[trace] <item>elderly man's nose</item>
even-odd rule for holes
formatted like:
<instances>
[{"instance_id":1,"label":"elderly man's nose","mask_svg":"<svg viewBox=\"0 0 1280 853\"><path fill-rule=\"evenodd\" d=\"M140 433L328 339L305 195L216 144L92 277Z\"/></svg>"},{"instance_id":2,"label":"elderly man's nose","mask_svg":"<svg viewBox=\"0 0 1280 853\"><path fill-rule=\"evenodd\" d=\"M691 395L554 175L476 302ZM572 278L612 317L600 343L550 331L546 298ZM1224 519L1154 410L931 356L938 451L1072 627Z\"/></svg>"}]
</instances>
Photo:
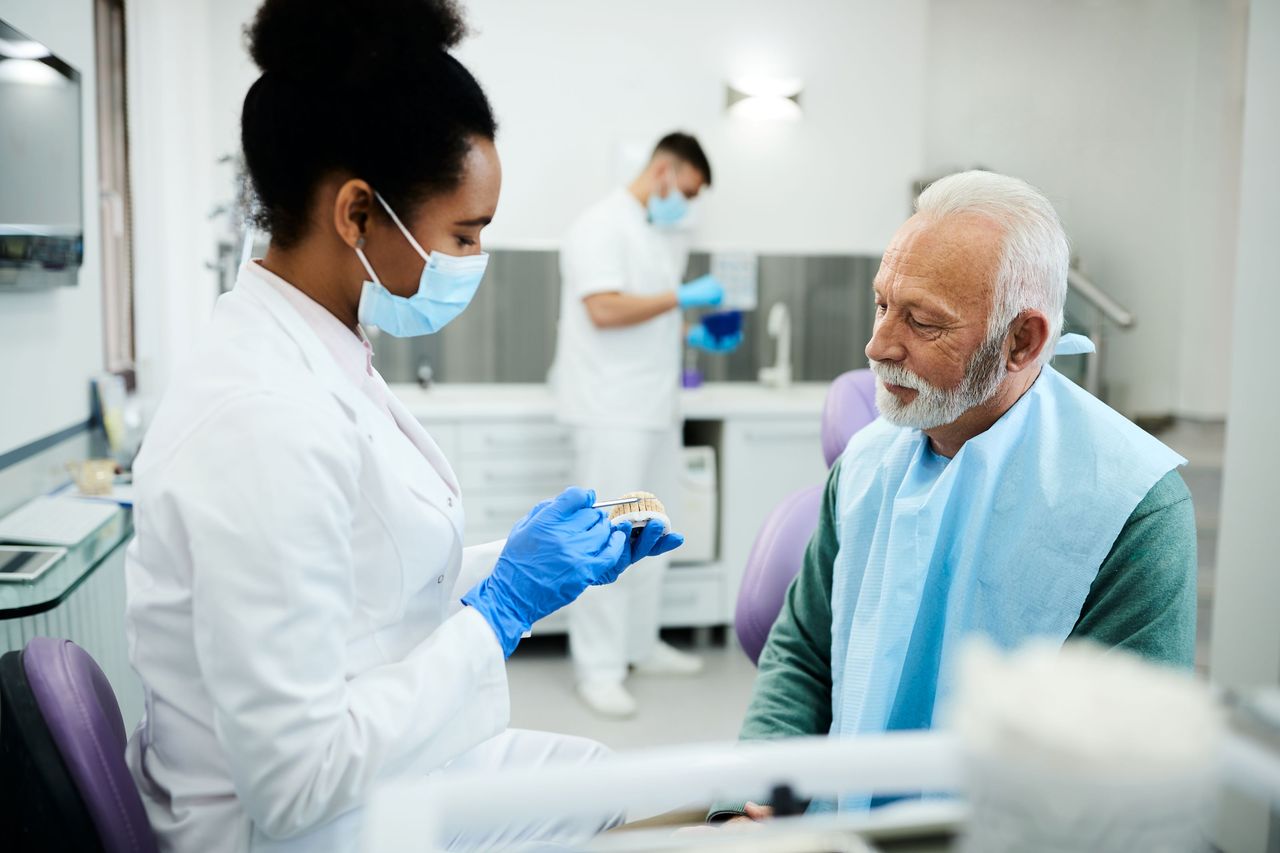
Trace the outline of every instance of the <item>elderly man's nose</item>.
<instances>
[{"instance_id":1,"label":"elderly man's nose","mask_svg":"<svg viewBox=\"0 0 1280 853\"><path fill-rule=\"evenodd\" d=\"M901 345L896 336L893 323L882 320L876 324L872 336L865 349L865 353L868 358L877 361L901 361L905 356L905 350Z\"/></svg>"}]
</instances>

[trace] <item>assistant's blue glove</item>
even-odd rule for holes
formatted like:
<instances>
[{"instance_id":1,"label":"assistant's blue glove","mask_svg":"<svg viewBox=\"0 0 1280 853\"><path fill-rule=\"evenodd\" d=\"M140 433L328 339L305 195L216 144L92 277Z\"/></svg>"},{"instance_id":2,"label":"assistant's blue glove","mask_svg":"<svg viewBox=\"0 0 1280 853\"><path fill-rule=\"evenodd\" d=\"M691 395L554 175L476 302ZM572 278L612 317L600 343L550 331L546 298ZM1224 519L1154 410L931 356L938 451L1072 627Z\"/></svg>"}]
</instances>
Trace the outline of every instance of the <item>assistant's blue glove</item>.
<instances>
[{"instance_id":1,"label":"assistant's blue glove","mask_svg":"<svg viewBox=\"0 0 1280 853\"><path fill-rule=\"evenodd\" d=\"M692 347L709 352L725 354L735 351L744 339L741 332L718 338L710 333L703 325L699 324L690 327L686 337L686 342Z\"/></svg>"},{"instance_id":2,"label":"assistant's blue glove","mask_svg":"<svg viewBox=\"0 0 1280 853\"><path fill-rule=\"evenodd\" d=\"M509 656L533 623L576 599L584 589L612 575L628 545L629 531L611 527L605 512L593 508L595 492L571 487L552 501L540 503L513 528L492 573L464 595L461 602L481 612L497 635L505 656Z\"/></svg>"},{"instance_id":3,"label":"assistant's blue glove","mask_svg":"<svg viewBox=\"0 0 1280 853\"><path fill-rule=\"evenodd\" d=\"M684 309L704 307L712 307L720 305L724 297L724 287L717 279L710 275L704 275L680 286L677 291L677 295L680 308Z\"/></svg>"},{"instance_id":4,"label":"assistant's blue glove","mask_svg":"<svg viewBox=\"0 0 1280 853\"><path fill-rule=\"evenodd\" d=\"M598 581L597 586L613 582L630 566L647 557L656 557L674 550L684 544L685 540L682 534L672 532L668 533L665 526L660 520L655 519L649 521L632 540L632 527L629 522L619 525L617 529L626 531L628 544L623 550L622 556L607 576Z\"/></svg>"}]
</instances>

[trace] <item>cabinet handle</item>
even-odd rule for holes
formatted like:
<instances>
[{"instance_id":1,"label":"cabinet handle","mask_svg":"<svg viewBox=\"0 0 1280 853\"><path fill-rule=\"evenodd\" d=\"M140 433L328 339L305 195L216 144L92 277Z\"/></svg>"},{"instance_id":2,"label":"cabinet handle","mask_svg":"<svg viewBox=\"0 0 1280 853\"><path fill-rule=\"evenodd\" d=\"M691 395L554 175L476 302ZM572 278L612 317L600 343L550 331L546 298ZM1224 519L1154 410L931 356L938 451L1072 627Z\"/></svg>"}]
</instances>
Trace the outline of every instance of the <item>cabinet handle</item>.
<instances>
[{"instance_id":1,"label":"cabinet handle","mask_svg":"<svg viewBox=\"0 0 1280 853\"><path fill-rule=\"evenodd\" d=\"M569 435L559 435L540 438L519 437L513 440L505 440L488 434L485 438L486 446L493 449L522 449L544 447L558 447L567 445L569 441Z\"/></svg>"},{"instance_id":2,"label":"cabinet handle","mask_svg":"<svg viewBox=\"0 0 1280 853\"><path fill-rule=\"evenodd\" d=\"M529 485L546 483L553 480L557 484L569 481L572 473L564 469L555 471L540 471L523 474L502 474L492 471L486 471L483 476L486 483L493 485Z\"/></svg>"},{"instance_id":3,"label":"cabinet handle","mask_svg":"<svg viewBox=\"0 0 1280 853\"><path fill-rule=\"evenodd\" d=\"M748 441L806 440L816 440L820 438L820 429L775 429L771 430L763 429L751 429L744 432L744 438Z\"/></svg>"}]
</instances>

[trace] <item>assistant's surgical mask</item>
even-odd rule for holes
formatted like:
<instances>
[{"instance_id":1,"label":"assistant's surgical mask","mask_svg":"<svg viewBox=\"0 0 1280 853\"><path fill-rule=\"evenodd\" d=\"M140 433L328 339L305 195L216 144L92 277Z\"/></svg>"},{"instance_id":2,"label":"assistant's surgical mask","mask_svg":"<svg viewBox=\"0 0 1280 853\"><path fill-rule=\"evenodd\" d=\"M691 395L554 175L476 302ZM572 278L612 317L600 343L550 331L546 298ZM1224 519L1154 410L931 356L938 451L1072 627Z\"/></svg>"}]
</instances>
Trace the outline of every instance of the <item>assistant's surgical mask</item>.
<instances>
[{"instance_id":1,"label":"assistant's surgical mask","mask_svg":"<svg viewBox=\"0 0 1280 853\"><path fill-rule=\"evenodd\" d=\"M649 219L654 225L667 226L677 224L687 215L689 208L689 201L676 183L673 175L672 183L666 196L661 196L654 192L649 197L647 205Z\"/></svg>"},{"instance_id":2,"label":"assistant's surgical mask","mask_svg":"<svg viewBox=\"0 0 1280 853\"><path fill-rule=\"evenodd\" d=\"M354 248L370 279L364 282L358 309L359 323L375 326L395 337L410 337L436 333L463 312L473 299L484 274L489 257L487 253L465 256L455 256L433 251L427 254L379 193L375 193L376 198L411 245L425 262L417 292L409 297L401 297L391 293L381 282L359 244Z\"/></svg>"}]
</instances>

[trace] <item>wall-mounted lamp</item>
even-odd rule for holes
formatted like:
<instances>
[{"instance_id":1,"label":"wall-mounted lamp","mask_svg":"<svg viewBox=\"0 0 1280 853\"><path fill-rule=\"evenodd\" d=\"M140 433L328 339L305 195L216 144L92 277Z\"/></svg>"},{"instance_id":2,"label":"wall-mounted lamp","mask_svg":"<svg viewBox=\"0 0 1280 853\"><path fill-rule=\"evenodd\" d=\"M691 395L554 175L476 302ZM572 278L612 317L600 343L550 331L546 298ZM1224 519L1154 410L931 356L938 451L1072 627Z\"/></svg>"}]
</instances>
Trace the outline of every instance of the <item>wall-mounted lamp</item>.
<instances>
[{"instance_id":1,"label":"wall-mounted lamp","mask_svg":"<svg viewBox=\"0 0 1280 853\"><path fill-rule=\"evenodd\" d=\"M775 121L796 121L803 117L799 98L803 90L803 82L796 78L741 78L729 82L726 87L726 111L730 116L754 120Z\"/></svg>"}]
</instances>

